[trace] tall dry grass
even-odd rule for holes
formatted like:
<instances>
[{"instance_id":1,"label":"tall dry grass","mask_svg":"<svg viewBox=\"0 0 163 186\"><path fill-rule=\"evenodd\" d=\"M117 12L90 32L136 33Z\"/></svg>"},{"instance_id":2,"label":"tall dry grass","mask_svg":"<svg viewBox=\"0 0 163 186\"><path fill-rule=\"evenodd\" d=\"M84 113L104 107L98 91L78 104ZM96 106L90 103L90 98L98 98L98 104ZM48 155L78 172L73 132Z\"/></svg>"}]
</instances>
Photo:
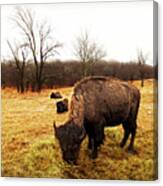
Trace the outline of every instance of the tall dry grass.
<instances>
[{"instance_id":1,"label":"tall dry grass","mask_svg":"<svg viewBox=\"0 0 163 186\"><path fill-rule=\"evenodd\" d=\"M62 124L68 118L68 113L62 114L56 114L55 101L49 98L51 90L44 90L41 94L33 93L26 93L22 95L18 94L15 90L11 89L2 90L2 176L29 177L44 177L67 178L78 178L101 179L125 179L148 180L153 180L156 176L156 150L155 137L156 128L154 119L154 106L155 102L154 97L154 80L146 80L144 89L140 87L140 82L138 81L132 82L141 90L141 102L138 117L138 127L135 144L137 154L130 154L124 149L119 148L119 143L123 135L123 130L121 126L112 128L105 128L106 139L104 145L101 146L98 158L94 160L90 159L88 155L87 144L87 138L83 141L77 166L68 165L62 161L60 148L57 141L54 137L53 126L53 120L57 120L57 124ZM62 94L70 99L73 87L58 89Z\"/></svg>"}]
</instances>

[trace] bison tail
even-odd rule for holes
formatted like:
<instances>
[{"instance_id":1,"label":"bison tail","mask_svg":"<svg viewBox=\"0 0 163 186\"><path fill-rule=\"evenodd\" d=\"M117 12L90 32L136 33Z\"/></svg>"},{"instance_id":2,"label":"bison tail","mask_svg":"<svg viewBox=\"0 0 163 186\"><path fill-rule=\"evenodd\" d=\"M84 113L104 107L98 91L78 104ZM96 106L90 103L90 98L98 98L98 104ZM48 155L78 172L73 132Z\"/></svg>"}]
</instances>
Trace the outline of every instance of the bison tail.
<instances>
[{"instance_id":1,"label":"bison tail","mask_svg":"<svg viewBox=\"0 0 163 186\"><path fill-rule=\"evenodd\" d=\"M136 103L133 105L135 105L134 107L134 111L133 115L134 113L133 119L136 120L137 119L138 111L139 109L141 96L139 90L137 89L138 90L134 92L134 96L133 100L134 98L133 102Z\"/></svg>"}]
</instances>

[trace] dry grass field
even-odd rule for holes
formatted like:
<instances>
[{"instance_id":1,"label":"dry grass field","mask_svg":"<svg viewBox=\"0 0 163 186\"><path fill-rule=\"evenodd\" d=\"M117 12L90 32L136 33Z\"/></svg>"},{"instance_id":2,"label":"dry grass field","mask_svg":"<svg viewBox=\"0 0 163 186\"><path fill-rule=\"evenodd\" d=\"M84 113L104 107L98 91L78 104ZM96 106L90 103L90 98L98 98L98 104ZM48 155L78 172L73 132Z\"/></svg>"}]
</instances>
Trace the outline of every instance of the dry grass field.
<instances>
[{"instance_id":1,"label":"dry grass field","mask_svg":"<svg viewBox=\"0 0 163 186\"><path fill-rule=\"evenodd\" d=\"M132 82L141 90L141 102L138 117L138 128L135 142L136 154L131 154L126 151L126 148L122 149L119 147L119 143L123 135L123 130L121 126L105 129L106 138L105 143L100 147L98 159L93 160L88 157L87 142L87 137L82 144L78 161L78 165L69 165L63 162L58 142L54 137L53 124L54 119L58 124L62 124L67 119L68 113L64 114L56 114L55 100L51 100L49 96L52 90L44 90L41 94L33 93L26 93L22 95L16 93L16 90L8 89L2 90L2 161L2 176L8 177L12 176L17 177L42 177L65 178L78 178L82 179L86 178L91 179L125 179L148 180L152 180L156 178L156 162L155 160L157 148L155 143L157 139L155 135L156 133L156 128L153 116L154 116L154 103L153 80L146 80L144 89L140 87L140 82L138 81ZM70 99L73 87L61 88L59 90L64 96Z\"/></svg>"}]
</instances>

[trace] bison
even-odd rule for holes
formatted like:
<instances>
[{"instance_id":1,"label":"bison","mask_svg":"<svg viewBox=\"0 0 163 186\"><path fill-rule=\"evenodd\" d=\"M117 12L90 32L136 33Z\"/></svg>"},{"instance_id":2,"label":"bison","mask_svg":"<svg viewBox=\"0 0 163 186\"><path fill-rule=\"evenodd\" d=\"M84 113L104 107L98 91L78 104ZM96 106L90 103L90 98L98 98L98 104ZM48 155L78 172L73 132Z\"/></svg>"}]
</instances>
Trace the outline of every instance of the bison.
<instances>
[{"instance_id":1,"label":"bison","mask_svg":"<svg viewBox=\"0 0 163 186\"><path fill-rule=\"evenodd\" d=\"M56 103L57 109L57 113L62 113L68 111L68 99L67 98L63 99L65 100L59 101Z\"/></svg>"},{"instance_id":2,"label":"bison","mask_svg":"<svg viewBox=\"0 0 163 186\"><path fill-rule=\"evenodd\" d=\"M57 99L62 98L62 94L61 96L60 92L54 92L56 93L52 92L50 96L51 99Z\"/></svg>"},{"instance_id":3,"label":"bison","mask_svg":"<svg viewBox=\"0 0 163 186\"><path fill-rule=\"evenodd\" d=\"M131 138L128 148L129 151L134 151L134 141L136 133L137 124L136 122L140 99L140 93L138 89L134 86L120 80L109 77L97 76L93 77L87 77L80 81L75 85L71 101L69 118L66 123L58 127L57 128L54 122L54 128L55 134L59 141L63 156L63 159L69 163L76 163L80 149L80 145L84 138L88 135L89 140L88 144L88 148L91 149L91 157L96 159L97 155L97 150L99 146L103 143L104 137L104 127L113 127L122 124L124 131L124 136L120 144L121 147L124 147L130 134Z\"/></svg>"}]
</instances>

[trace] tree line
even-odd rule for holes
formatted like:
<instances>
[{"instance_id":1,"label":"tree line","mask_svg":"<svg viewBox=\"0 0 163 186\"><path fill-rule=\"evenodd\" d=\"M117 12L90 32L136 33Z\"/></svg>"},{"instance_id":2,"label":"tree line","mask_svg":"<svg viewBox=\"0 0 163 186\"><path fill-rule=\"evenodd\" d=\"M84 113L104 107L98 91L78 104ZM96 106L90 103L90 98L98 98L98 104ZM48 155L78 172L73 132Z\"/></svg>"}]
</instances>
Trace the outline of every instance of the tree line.
<instances>
[{"instance_id":1,"label":"tree line","mask_svg":"<svg viewBox=\"0 0 163 186\"><path fill-rule=\"evenodd\" d=\"M155 78L157 68L146 64L141 65L136 62L132 62L124 63L116 61L108 61L110 62L104 61L99 61L92 63L90 68L89 73L87 71L87 76L92 75L99 75L116 77L123 80L131 80L129 81L138 80L142 80L150 78ZM83 62L77 61L61 61L57 60L55 61L47 62L44 67L43 73L44 79L42 86L42 88L51 88L67 86L72 86L84 76L83 72L85 68ZM13 61L6 61L1 63L1 72L2 88L8 87L12 87L17 88L17 92L21 92L21 82L20 84L21 79L18 72L16 65ZM32 62L27 64L24 72L23 87L23 91L37 91L37 85L34 74L35 70L35 66ZM22 63L23 66L23 62Z\"/></svg>"},{"instance_id":2,"label":"tree line","mask_svg":"<svg viewBox=\"0 0 163 186\"><path fill-rule=\"evenodd\" d=\"M77 81L84 77L92 75L100 75L117 77L123 80L130 80L141 79L141 86L144 87L144 78L152 78L155 76L156 68L146 64L147 57L142 50L137 51L137 58L135 61L131 61L127 63L123 63L116 61L103 61L107 54L103 47L97 42L92 40L89 33L86 31L82 33L76 38L76 42L74 44L74 56L76 56L77 61L67 61L53 60L56 54L58 54L63 44L59 43L54 36L53 29L47 20L38 20L34 11L20 7L15 8L15 16L11 19L19 31L19 40L16 35L13 42L7 40L8 47L10 50L10 60L2 60L2 88L9 87L16 87L18 92L22 93L29 90L40 92L44 88L53 88L57 86L72 86Z\"/></svg>"}]
</instances>

